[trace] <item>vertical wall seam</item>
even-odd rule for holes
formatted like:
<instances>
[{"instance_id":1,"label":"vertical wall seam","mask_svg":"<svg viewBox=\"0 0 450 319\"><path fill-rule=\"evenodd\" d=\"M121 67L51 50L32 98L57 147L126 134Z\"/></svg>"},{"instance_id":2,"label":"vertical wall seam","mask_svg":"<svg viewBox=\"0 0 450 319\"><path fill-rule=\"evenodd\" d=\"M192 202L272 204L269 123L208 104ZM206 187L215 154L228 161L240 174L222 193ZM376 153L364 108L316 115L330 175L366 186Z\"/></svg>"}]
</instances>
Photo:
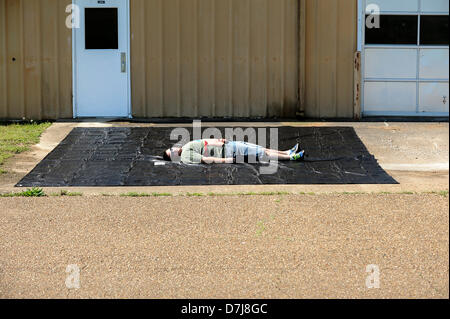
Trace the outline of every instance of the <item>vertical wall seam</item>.
<instances>
[{"instance_id":1,"label":"vertical wall seam","mask_svg":"<svg viewBox=\"0 0 450 319\"><path fill-rule=\"evenodd\" d=\"M333 88L334 92L333 97L334 113L334 117L338 117L338 100L337 102L338 96L338 91L337 89L339 84L338 81L338 63L340 44L339 38L340 26L340 14L338 13L339 9L339 2L337 2L336 7L335 13L336 17L336 27L335 32L336 40L334 70L334 84Z\"/></svg>"},{"instance_id":2,"label":"vertical wall seam","mask_svg":"<svg viewBox=\"0 0 450 319\"><path fill-rule=\"evenodd\" d=\"M20 77L20 87L22 94L21 98L20 98L23 117L24 117L28 116L25 103L25 83L24 79L25 71L25 60L24 39L25 35L24 24L24 5L23 0L19 0L20 16L19 15L20 24L20 28L19 32L20 36L20 50L21 54Z\"/></svg>"},{"instance_id":3,"label":"vertical wall seam","mask_svg":"<svg viewBox=\"0 0 450 319\"><path fill-rule=\"evenodd\" d=\"M215 9L215 2L216 1L212 0L211 9L211 25L212 23L211 29L212 29L210 33L211 37L211 54L210 52L211 58L211 78L212 84L211 88L212 92L212 96L211 100L212 104L212 109L211 114L214 118L215 117L217 113L216 98L216 71L215 73L216 65L216 56L215 58L216 50L216 45L215 36L216 32L215 15L216 10Z\"/></svg>"},{"instance_id":4,"label":"vertical wall seam","mask_svg":"<svg viewBox=\"0 0 450 319\"><path fill-rule=\"evenodd\" d=\"M314 37L315 45L315 71L314 69L315 77L315 89L316 97L315 102L317 111L317 115L320 119L321 116L320 97L320 78L319 80L320 73L319 75L321 60L320 62L321 48L320 41L318 41L317 37ZM318 26L320 18L318 12L318 6L317 2L314 1L314 6L315 32L316 36L318 32Z\"/></svg>"},{"instance_id":5,"label":"vertical wall seam","mask_svg":"<svg viewBox=\"0 0 450 319\"><path fill-rule=\"evenodd\" d=\"M182 0L177 0L176 6L177 8L177 62L177 88L176 92L177 96L177 116L180 117L181 115L181 75L182 71L181 58L181 48L182 50L181 41L181 18L180 1Z\"/></svg>"},{"instance_id":6,"label":"vertical wall seam","mask_svg":"<svg viewBox=\"0 0 450 319\"><path fill-rule=\"evenodd\" d=\"M296 95L297 93L296 100L297 103L295 112L300 112L300 59L301 61L300 52L300 27L301 29L300 22L300 13L301 3L300 5L301 0L297 0L296 2L298 7L297 6L296 19L296 28L295 37L298 41L296 47L297 57L296 57L298 65L297 70L297 86Z\"/></svg>"},{"instance_id":7,"label":"vertical wall seam","mask_svg":"<svg viewBox=\"0 0 450 319\"><path fill-rule=\"evenodd\" d=\"M282 14L281 24L282 22L281 29L281 58L280 64L281 70L281 77L280 75L281 81L281 95L280 116L282 117L284 116L285 108L285 98L286 94L285 81L286 57L285 59L286 51L285 45L286 41L286 38L285 40L286 34L286 24L285 20L286 14L286 10L285 1L281 1L281 6L282 6L281 10Z\"/></svg>"},{"instance_id":8,"label":"vertical wall seam","mask_svg":"<svg viewBox=\"0 0 450 319\"><path fill-rule=\"evenodd\" d=\"M60 32L59 23L58 24L60 15L58 15L58 4L57 6L56 11L55 38L54 42L56 58L55 77L56 75L56 100L57 106L56 113L59 119L61 113L60 92L60 68L61 70L60 64L61 60L60 56L59 43ZM60 1L57 3L60 4Z\"/></svg>"},{"instance_id":9,"label":"vertical wall seam","mask_svg":"<svg viewBox=\"0 0 450 319\"><path fill-rule=\"evenodd\" d=\"M269 52L270 54L270 36L269 38L270 32L269 33L270 26L270 18L269 20L270 14L270 0L267 1L266 12L266 17L267 21L266 28L266 82L265 80L266 84L265 101L266 99L265 106L265 117L269 116L269 105L270 96L269 98L270 92L270 62L271 58Z\"/></svg>"},{"instance_id":10,"label":"vertical wall seam","mask_svg":"<svg viewBox=\"0 0 450 319\"><path fill-rule=\"evenodd\" d=\"M9 72L8 64L9 58L9 51L7 46L9 39L8 19L7 10L7 6L6 1L8 0L4 0L5 8L5 44L4 42L5 46L4 45L5 51L5 86L6 106L6 117L9 118L11 113L10 114L10 110L9 101L10 101L9 96L9 86L8 82Z\"/></svg>"},{"instance_id":11,"label":"vertical wall seam","mask_svg":"<svg viewBox=\"0 0 450 319\"><path fill-rule=\"evenodd\" d=\"M234 115L234 101L233 94L234 96L233 81L233 48L234 50L233 39L233 0L229 0L230 5L229 6L229 33L228 37L229 45L229 115L233 117Z\"/></svg>"},{"instance_id":12,"label":"vertical wall seam","mask_svg":"<svg viewBox=\"0 0 450 319\"><path fill-rule=\"evenodd\" d=\"M199 17L199 6L200 8L198 1L200 0L195 0L195 17L196 17L194 25L195 25L195 74L196 72L195 81L195 117L199 117L199 75L198 77L200 64L199 61L199 21L198 23Z\"/></svg>"},{"instance_id":13,"label":"vertical wall seam","mask_svg":"<svg viewBox=\"0 0 450 319\"><path fill-rule=\"evenodd\" d=\"M314 2L314 13L313 17L314 23L314 34L313 38L314 44L314 51L311 53L314 58L314 67L312 70L314 74L314 80L315 84L312 88L313 92L314 90L315 98L314 96L315 112L314 117L320 117L321 112L320 111L320 92L319 88L320 82L319 72L320 68L320 61L319 42L317 36L319 33L318 26L318 22L319 18L318 13L319 10L318 5L314 0L309 0Z\"/></svg>"},{"instance_id":14,"label":"vertical wall seam","mask_svg":"<svg viewBox=\"0 0 450 319\"><path fill-rule=\"evenodd\" d=\"M37 105L39 106L38 115L39 115L39 119L42 119L42 110L43 106L42 99L42 51L42 45L41 43L42 39L41 16L42 10L40 5L38 5L37 8L37 24L38 30L37 35L38 33L39 38L37 42L39 47L38 48L38 53L39 55L37 59L37 63L39 72L39 78L40 78L38 94L39 94L39 101L37 101Z\"/></svg>"},{"instance_id":15,"label":"vertical wall seam","mask_svg":"<svg viewBox=\"0 0 450 319\"><path fill-rule=\"evenodd\" d=\"M195 76L194 87L194 111L195 117L198 117L199 113L199 82L198 84L199 80L198 72L199 74L198 66L199 68L198 59L198 9L199 5L198 4L198 0L194 0L195 9L194 11L195 15L194 16L195 20L194 27L194 35L195 39L194 52L194 56L195 58L193 59Z\"/></svg>"},{"instance_id":16,"label":"vertical wall seam","mask_svg":"<svg viewBox=\"0 0 450 319\"><path fill-rule=\"evenodd\" d=\"M195 109L195 116L198 117L200 116L200 80L199 75L200 71L199 69L201 64L200 55L200 48L199 50L200 44L200 36L199 31L200 33L199 22L198 22L200 15L200 9L201 5L199 3L200 0L195 1L196 5L195 12L196 12L195 27L195 61L196 67L195 65L196 81L196 86L195 90L197 98L196 99L197 101Z\"/></svg>"},{"instance_id":17,"label":"vertical wall seam","mask_svg":"<svg viewBox=\"0 0 450 319\"><path fill-rule=\"evenodd\" d=\"M247 80L247 117L250 117L252 114L252 104L253 104L251 100L252 78L252 43L251 39L252 37L251 33L252 27L251 29L252 19L251 8L252 8L251 4L252 0L247 0L248 6L248 11L247 9L248 15L248 39L247 44L248 48L247 53L248 73Z\"/></svg>"},{"instance_id":18,"label":"vertical wall seam","mask_svg":"<svg viewBox=\"0 0 450 319\"><path fill-rule=\"evenodd\" d=\"M44 67L43 60L43 45L41 44L38 50L39 52L39 59L40 69L39 80L41 84L40 86L40 90L39 95L40 99L39 101L40 109L39 114L40 118L43 118L45 111L44 113L43 107L44 103L43 102L43 85L42 87L43 79L43 65ZM39 18L38 25L40 30L39 32L40 38L39 40L40 44L43 40L42 31L42 23L43 19L42 16L43 12L40 8L40 5L39 7L39 13L38 11Z\"/></svg>"},{"instance_id":19,"label":"vertical wall seam","mask_svg":"<svg viewBox=\"0 0 450 319\"><path fill-rule=\"evenodd\" d=\"M299 86L298 93L299 105L298 110L301 114L305 115L306 109L305 103L306 99L305 95L306 93L305 87L306 71L306 16L305 12L306 8L306 0L299 0L299 11L298 15L299 23L298 35L299 41L298 50L299 57L298 74Z\"/></svg>"},{"instance_id":20,"label":"vertical wall seam","mask_svg":"<svg viewBox=\"0 0 450 319\"><path fill-rule=\"evenodd\" d=\"M140 106L144 108L144 117L148 117L149 113L149 109L153 107L149 102L148 97L148 75L149 77L148 70L148 66L147 57L149 52L147 52L147 36L142 36L143 40L141 51L142 49L143 64L143 68L144 72L143 77L143 86L144 90L143 95L143 101L144 105ZM147 22L146 15L147 9L146 5L147 1L143 0L142 3L141 17L140 30L139 34L146 35L146 20ZM135 41L139 41L139 39L135 39ZM130 18L131 20L131 15Z\"/></svg>"},{"instance_id":21,"label":"vertical wall seam","mask_svg":"<svg viewBox=\"0 0 450 319\"><path fill-rule=\"evenodd\" d=\"M42 64L41 79L41 83L44 84L41 89L42 93L41 101L43 108L43 113L42 111L43 116L47 118L52 116L51 111L49 105L45 103L46 101L46 96L49 95L44 93L49 90L49 85L45 85L46 73L47 68L48 70L48 63L44 60L48 57L44 54L46 46L45 39L49 36L45 32L44 24L48 22L44 19L49 17L45 15L45 11L49 10L43 3L44 8L45 9L41 11L42 17L41 16L40 26L42 34L42 39L43 44L40 49Z\"/></svg>"},{"instance_id":22,"label":"vertical wall seam","mask_svg":"<svg viewBox=\"0 0 450 319\"><path fill-rule=\"evenodd\" d=\"M358 2L357 2L355 3L354 4L354 21L353 33L354 31L353 38L352 36L354 42L352 47L352 51L355 52L358 50L358 32L359 34L358 27L359 26L358 21L359 11ZM349 68L348 72L350 72L349 78L351 83L353 87L351 92L352 94L350 98L353 103L353 101L355 92L354 91L355 87L354 78L354 62L353 59L351 64L349 64ZM352 107L349 112L349 116L354 119L354 110ZM362 90L361 87L360 90ZM361 73L361 68L360 71Z\"/></svg>"},{"instance_id":23,"label":"vertical wall seam","mask_svg":"<svg viewBox=\"0 0 450 319\"><path fill-rule=\"evenodd\" d=\"M265 28L265 47L263 66L265 79L264 84L264 95L263 100L264 104L263 115L265 117L267 117L268 104L268 81L269 75L268 71L269 59L268 39L269 29L269 4L268 0L265 0L265 21L266 19Z\"/></svg>"},{"instance_id":24,"label":"vertical wall seam","mask_svg":"<svg viewBox=\"0 0 450 319\"><path fill-rule=\"evenodd\" d=\"M9 114L8 109L8 89L7 74L8 70L7 65L8 58L7 45L6 47L7 42L7 38L8 32L7 27L6 0L1 0L2 6L2 23L3 21L2 28L3 36L3 44L2 42L3 48L3 63L4 67L1 75L3 79L3 85L4 83L3 92L4 92L3 97L4 105L5 109L4 112L5 118L8 118Z\"/></svg>"},{"instance_id":25,"label":"vertical wall seam","mask_svg":"<svg viewBox=\"0 0 450 319\"><path fill-rule=\"evenodd\" d=\"M41 70L40 75L41 87L40 98L41 112L41 116L45 116L45 114L49 111L44 111L45 104L44 103L44 86L42 86L42 83L44 83L44 60L43 62L44 52L43 54L44 47L42 44L39 49L40 55ZM40 29L41 37L40 41L43 41L42 30L42 24L44 20L42 17L43 11L42 9L40 12L40 20L39 25Z\"/></svg>"},{"instance_id":26,"label":"vertical wall seam","mask_svg":"<svg viewBox=\"0 0 450 319\"><path fill-rule=\"evenodd\" d=\"M161 85L160 89L161 91L161 100L160 105L161 111L160 113L163 118L165 115L165 103L164 90L165 86L164 83L165 77L164 56L164 20L165 20L164 16L165 12L164 7L164 0L160 0L161 6L160 11L161 9L161 24L160 28L161 44L160 48L161 52L161 77L160 81Z\"/></svg>"},{"instance_id":27,"label":"vertical wall seam","mask_svg":"<svg viewBox=\"0 0 450 319\"><path fill-rule=\"evenodd\" d=\"M20 27L19 34L20 38L21 66L20 74L22 95L21 97L22 111L22 115L25 119L29 116L27 104L27 90L26 86L27 84L25 80L25 62L26 56L24 38L25 40L25 7L24 0L19 0L20 6L20 14L19 19Z\"/></svg>"}]
</instances>

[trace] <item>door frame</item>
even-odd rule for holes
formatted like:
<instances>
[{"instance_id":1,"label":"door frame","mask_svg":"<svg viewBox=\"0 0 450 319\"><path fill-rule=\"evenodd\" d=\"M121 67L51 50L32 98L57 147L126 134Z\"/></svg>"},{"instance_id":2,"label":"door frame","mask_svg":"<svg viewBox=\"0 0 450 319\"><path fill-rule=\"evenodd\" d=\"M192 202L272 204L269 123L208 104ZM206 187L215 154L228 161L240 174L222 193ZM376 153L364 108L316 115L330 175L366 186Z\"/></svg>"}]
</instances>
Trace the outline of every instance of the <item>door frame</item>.
<instances>
[{"instance_id":1,"label":"door frame","mask_svg":"<svg viewBox=\"0 0 450 319\"><path fill-rule=\"evenodd\" d=\"M123 0L126 4L126 13L127 21L125 24L127 28L127 80L127 108L128 118L132 118L131 90L131 31L130 4L130 0ZM76 29L72 27L72 93L73 115L73 119L79 118L77 106L77 86L76 88L77 80L77 74L76 69L77 65L76 48ZM116 117L102 116L96 118L114 118ZM77 0L72 0L72 4L76 5Z\"/></svg>"}]
</instances>

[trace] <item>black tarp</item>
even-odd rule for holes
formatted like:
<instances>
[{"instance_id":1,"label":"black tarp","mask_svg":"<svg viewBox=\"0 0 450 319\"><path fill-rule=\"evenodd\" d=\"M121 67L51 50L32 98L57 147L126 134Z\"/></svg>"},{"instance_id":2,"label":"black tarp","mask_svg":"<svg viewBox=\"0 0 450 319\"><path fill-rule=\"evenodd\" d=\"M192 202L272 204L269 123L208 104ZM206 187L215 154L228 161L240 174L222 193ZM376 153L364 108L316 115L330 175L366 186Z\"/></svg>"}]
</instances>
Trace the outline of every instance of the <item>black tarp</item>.
<instances>
[{"instance_id":1,"label":"black tarp","mask_svg":"<svg viewBox=\"0 0 450 319\"><path fill-rule=\"evenodd\" d=\"M289 149L298 142L309 154L305 162L279 162L275 172L267 175L260 169L267 168L267 163L252 164L208 165L189 165L162 161L162 152L177 142L169 140L173 128L121 128L76 128L40 163L15 186L24 187L111 186L159 186L192 185L246 185L269 184L394 184L398 183L381 168L351 127L278 127L278 148L282 150ZM270 130L266 127L266 145L270 146ZM223 135L225 138L224 128L219 128ZM192 135L192 128L187 129Z\"/></svg>"}]
</instances>

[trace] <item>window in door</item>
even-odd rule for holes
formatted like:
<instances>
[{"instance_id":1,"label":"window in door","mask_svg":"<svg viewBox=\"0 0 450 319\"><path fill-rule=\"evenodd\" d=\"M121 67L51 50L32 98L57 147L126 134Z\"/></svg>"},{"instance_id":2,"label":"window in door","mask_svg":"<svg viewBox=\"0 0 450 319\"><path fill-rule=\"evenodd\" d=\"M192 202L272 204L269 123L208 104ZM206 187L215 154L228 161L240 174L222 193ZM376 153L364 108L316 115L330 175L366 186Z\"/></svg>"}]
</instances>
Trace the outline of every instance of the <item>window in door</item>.
<instances>
[{"instance_id":1,"label":"window in door","mask_svg":"<svg viewBox=\"0 0 450 319\"><path fill-rule=\"evenodd\" d=\"M118 49L118 8L85 8L85 47L87 50L100 49Z\"/></svg>"}]
</instances>

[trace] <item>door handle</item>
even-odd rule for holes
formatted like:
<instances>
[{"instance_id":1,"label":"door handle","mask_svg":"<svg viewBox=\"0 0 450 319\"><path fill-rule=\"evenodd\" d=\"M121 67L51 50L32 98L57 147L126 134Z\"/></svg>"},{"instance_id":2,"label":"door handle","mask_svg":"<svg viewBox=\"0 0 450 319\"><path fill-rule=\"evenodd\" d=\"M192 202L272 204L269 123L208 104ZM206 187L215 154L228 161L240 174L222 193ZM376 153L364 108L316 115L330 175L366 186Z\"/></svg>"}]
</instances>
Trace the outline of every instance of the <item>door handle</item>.
<instances>
[{"instance_id":1,"label":"door handle","mask_svg":"<svg viewBox=\"0 0 450 319\"><path fill-rule=\"evenodd\" d=\"M124 52L122 52L121 55L121 73L126 73L127 69L126 53Z\"/></svg>"}]
</instances>

